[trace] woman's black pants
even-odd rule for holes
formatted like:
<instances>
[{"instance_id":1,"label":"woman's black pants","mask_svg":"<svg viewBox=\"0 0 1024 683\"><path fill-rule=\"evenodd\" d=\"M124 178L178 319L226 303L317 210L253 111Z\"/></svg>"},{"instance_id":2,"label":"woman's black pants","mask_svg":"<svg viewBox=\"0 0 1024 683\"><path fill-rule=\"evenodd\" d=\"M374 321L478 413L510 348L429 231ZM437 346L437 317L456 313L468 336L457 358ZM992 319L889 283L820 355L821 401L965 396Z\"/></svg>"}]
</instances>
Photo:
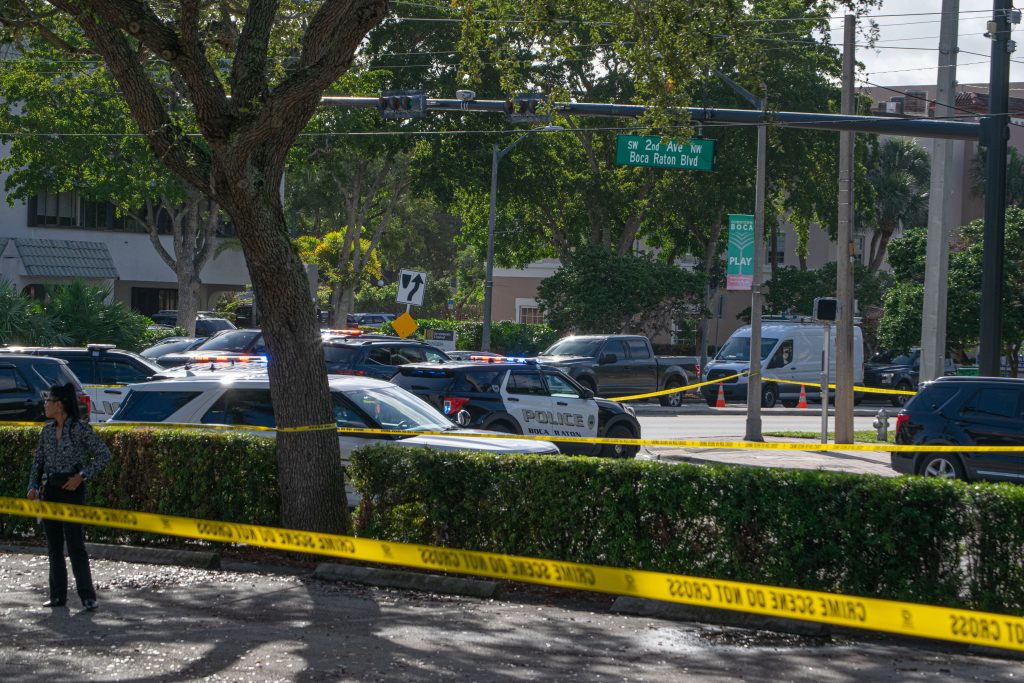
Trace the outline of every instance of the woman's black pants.
<instances>
[{"instance_id":1,"label":"woman's black pants","mask_svg":"<svg viewBox=\"0 0 1024 683\"><path fill-rule=\"evenodd\" d=\"M84 529L80 524L44 519L43 521L48 543L49 565L49 596L52 601L66 602L68 583L67 570L64 557L64 549L66 545L76 583L76 591L82 601L96 599L85 542ZM47 502L64 503L83 505L87 496L84 482L74 491L63 490L58 486L46 486L44 497Z\"/></svg>"}]
</instances>

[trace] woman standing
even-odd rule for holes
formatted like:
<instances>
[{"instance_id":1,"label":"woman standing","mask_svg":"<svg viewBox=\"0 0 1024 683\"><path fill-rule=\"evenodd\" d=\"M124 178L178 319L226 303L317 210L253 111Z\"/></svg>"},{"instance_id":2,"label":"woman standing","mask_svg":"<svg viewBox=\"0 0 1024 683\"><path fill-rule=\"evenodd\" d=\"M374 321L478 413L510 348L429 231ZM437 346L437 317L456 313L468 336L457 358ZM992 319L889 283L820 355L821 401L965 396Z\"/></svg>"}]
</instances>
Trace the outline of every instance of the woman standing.
<instances>
[{"instance_id":1,"label":"woman standing","mask_svg":"<svg viewBox=\"0 0 1024 683\"><path fill-rule=\"evenodd\" d=\"M86 494L85 482L91 480L109 461L111 452L88 423L80 421L77 392L73 384L53 385L45 401L45 415L50 421L42 429L32 468L27 497L33 500L40 499L58 503L85 504ZM45 519L44 524L48 543L49 565L49 599L43 606L60 607L67 603L67 571L64 556L65 542L76 582L76 590L86 611L97 608L95 589L93 585L82 524Z\"/></svg>"}]
</instances>

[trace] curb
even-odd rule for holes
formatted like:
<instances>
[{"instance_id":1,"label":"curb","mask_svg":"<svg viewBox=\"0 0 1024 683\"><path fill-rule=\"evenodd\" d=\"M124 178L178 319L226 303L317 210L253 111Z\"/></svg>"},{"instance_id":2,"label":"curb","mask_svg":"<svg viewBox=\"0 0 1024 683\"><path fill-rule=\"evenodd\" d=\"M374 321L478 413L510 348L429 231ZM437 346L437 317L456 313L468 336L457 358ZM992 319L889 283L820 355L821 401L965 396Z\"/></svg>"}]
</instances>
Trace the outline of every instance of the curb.
<instances>
[{"instance_id":1,"label":"curb","mask_svg":"<svg viewBox=\"0 0 1024 683\"><path fill-rule=\"evenodd\" d=\"M90 558L147 564L168 565L175 565L206 569L221 569L221 563L219 554L215 552L193 551L132 546L125 546L91 543L85 543Z\"/></svg>"},{"instance_id":2,"label":"curb","mask_svg":"<svg viewBox=\"0 0 1024 683\"><path fill-rule=\"evenodd\" d=\"M418 573L414 572L329 563L320 563L313 573L313 578L330 581L349 581L376 586L409 589L429 592L453 594L486 599L494 598L498 589L498 583L493 581Z\"/></svg>"}]
</instances>

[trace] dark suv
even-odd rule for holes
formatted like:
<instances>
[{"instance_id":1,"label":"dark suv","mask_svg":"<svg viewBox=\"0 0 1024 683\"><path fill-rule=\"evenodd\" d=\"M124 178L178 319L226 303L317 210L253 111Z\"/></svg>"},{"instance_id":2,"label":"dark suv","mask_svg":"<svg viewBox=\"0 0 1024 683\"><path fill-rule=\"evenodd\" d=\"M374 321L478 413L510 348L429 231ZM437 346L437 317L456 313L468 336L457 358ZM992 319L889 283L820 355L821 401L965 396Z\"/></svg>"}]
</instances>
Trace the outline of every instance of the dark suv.
<instances>
[{"instance_id":1,"label":"dark suv","mask_svg":"<svg viewBox=\"0 0 1024 683\"><path fill-rule=\"evenodd\" d=\"M45 419L44 404L45 394L51 385L71 383L75 386L79 397L80 410L83 420L89 420L90 400L82 388L81 384L64 361L60 359L19 354L0 353L0 421L41 421Z\"/></svg>"},{"instance_id":2,"label":"dark suv","mask_svg":"<svg viewBox=\"0 0 1024 683\"><path fill-rule=\"evenodd\" d=\"M324 355L328 373L366 376L389 381L401 365L412 363L442 363L451 360L446 354L435 347L424 342L413 340L405 340L397 337L387 338L374 336L325 340L323 347Z\"/></svg>"},{"instance_id":3,"label":"dark suv","mask_svg":"<svg viewBox=\"0 0 1024 683\"><path fill-rule=\"evenodd\" d=\"M101 422L107 420L115 412L125 392L124 385L147 381L164 369L148 359L129 351L117 349L112 344L91 344L86 347L25 347L11 348L12 352L51 357L65 361L90 398L92 421Z\"/></svg>"},{"instance_id":4,"label":"dark suv","mask_svg":"<svg viewBox=\"0 0 1024 683\"><path fill-rule=\"evenodd\" d=\"M925 384L897 416L895 442L906 445L947 445L964 446L963 450L955 453L891 453L892 468L903 473L976 481L980 480L1012 482L1024 482L1024 454L971 452L970 446L1024 446L1024 379L981 377L944 377Z\"/></svg>"}]
</instances>

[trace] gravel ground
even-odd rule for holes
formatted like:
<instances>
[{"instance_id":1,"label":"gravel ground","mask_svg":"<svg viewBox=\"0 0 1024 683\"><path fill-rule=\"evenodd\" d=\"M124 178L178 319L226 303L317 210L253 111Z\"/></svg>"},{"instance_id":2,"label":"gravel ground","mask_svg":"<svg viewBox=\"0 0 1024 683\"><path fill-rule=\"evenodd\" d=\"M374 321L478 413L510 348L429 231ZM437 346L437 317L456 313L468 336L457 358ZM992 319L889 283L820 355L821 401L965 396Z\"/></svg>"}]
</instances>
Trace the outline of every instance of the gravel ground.
<instances>
[{"instance_id":1,"label":"gravel ground","mask_svg":"<svg viewBox=\"0 0 1024 683\"><path fill-rule=\"evenodd\" d=\"M935 646L871 640L864 642L793 636L608 613L611 597L513 585L503 600L484 600L317 581L294 565L267 572L252 564L230 563L221 571L93 560L101 608L94 612L80 611L77 604L57 610L40 607L46 596L46 558L36 551L0 552L0 582L7 588L0 603L0 680L95 681L517 681L533 680L580 681L914 681L918 680L1017 681L1024 675L1020 661L969 655Z\"/></svg>"}]
</instances>

